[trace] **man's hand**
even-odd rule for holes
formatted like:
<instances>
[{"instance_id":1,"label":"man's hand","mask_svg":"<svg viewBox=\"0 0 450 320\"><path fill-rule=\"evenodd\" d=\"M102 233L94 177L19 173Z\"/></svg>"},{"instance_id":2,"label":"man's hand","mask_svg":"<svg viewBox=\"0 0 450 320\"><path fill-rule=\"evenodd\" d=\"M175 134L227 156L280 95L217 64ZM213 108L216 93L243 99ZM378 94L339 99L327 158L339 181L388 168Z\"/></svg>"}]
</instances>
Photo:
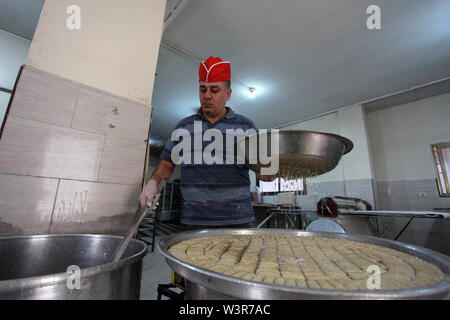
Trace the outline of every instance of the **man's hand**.
<instances>
[{"instance_id":1,"label":"man's hand","mask_svg":"<svg viewBox=\"0 0 450 320\"><path fill-rule=\"evenodd\" d=\"M142 208L147 204L147 206L151 208L156 205L159 199L160 195L160 193L158 193L158 183L154 180L149 180L149 181L145 186L142 191L140 195L140 204Z\"/></svg>"},{"instance_id":2,"label":"man's hand","mask_svg":"<svg viewBox=\"0 0 450 320\"><path fill-rule=\"evenodd\" d=\"M165 182L169 180L174 170L175 166L174 164L164 160L161 160L159 164L155 169L148 182L143 189L141 193L139 198L141 207L142 208L147 204L152 210L158 201L161 194L158 190L158 182L165 180Z\"/></svg>"}]
</instances>

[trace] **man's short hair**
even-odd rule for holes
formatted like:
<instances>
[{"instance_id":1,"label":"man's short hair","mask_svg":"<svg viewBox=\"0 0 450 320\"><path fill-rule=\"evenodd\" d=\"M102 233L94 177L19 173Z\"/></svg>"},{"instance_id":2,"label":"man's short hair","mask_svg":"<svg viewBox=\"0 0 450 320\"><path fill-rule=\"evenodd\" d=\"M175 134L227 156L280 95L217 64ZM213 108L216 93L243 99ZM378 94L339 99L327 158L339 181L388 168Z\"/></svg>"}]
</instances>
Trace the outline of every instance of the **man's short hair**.
<instances>
[{"instance_id":1,"label":"man's short hair","mask_svg":"<svg viewBox=\"0 0 450 320\"><path fill-rule=\"evenodd\" d=\"M229 80L225 81L222 81L222 82L224 85L226 90L230 89L231 87L231 81Z\"/></svg>"},{"instance_id":2,"label":"man's short hair","mask_svg":"<svg viewBox=\"0 0 450 320\"><path fill-rule=\"evenodd\" d=\"M223 81L224 84L226 89L228 89L226 90L230 89L231 85L231 81L229 80L227 81Z\"/></svg>"}]
</instances>

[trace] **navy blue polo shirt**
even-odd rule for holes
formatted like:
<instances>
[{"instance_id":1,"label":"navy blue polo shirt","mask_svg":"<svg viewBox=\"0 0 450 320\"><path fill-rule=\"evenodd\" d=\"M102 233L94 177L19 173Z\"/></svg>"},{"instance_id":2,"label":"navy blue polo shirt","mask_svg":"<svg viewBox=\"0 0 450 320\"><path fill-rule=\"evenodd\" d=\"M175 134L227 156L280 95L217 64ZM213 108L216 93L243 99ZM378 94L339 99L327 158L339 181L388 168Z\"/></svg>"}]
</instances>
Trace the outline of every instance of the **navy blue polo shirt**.
<instances>
[{"instance_id":1,"label":"navy blue polo shirt","mask_svg":"<svg viewBox=\"0 0 450 320\"><path fill-rule=\"evenodd\" d=\"M225 152L222 163L216 161L212 164L207 164L203 158L200 163L194 163L194 154L202 153L205 149L216 138L205 139L201 143L201 149L195 150L194 135L194 122L198 129L201 122L202 135L209 129L216 129L216 133L220 132L223 138L222 145L225 151L227 134L226 129L240 130L257 129L252 120L235 112L226 106L227 112L225 117L212 124L204 117L200 107L196 114L195 114L181 120L174 129L184 129L189 132L190 137L186 136L192 149L185 151L192 153L191 159L180 164L181 168L180 190L182 195L182 208L181 223L189 225L197 225L216 226L248 223L255 220L250 195L250 182L248 168L243 164L239 164L236 157L227 161ZM161 159L173 163L171 155L173 148L179 143L183 141L184 137L175 142L170 137L167 142L161 154ZM212 156L216 156L216 152L211 152Z\"/></svg>"}]
</instances>

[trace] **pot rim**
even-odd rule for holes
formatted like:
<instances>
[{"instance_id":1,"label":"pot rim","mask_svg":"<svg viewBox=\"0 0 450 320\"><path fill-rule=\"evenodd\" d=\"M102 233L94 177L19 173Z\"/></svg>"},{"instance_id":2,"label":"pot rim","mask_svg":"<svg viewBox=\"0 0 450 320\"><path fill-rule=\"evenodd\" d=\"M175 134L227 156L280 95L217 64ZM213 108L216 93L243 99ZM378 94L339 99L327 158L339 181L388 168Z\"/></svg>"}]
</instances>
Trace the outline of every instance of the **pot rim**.
<instances>
[{"instance_id":1,"label":"pot rim","mask_svg":"<svg viewBox=\"0 0 450 320\"><path fill-rule=\"evenodd\" d=\"M58 284L63 282L67 282L67 278L71 275L66 272L61 272L59 273L29 277L20 278L5 280L0 280L0 292L6 292L16 290L24 287L29 288L40 287ZM146 243L140 240L132 239L132 242L141 244L144 247L135 254L125 258L117 262L112 262L82 269L80 269L80 279L88 278L99 274L112 271L135 262L145 255L148 247ZM115 238L122 239L123 236L103 234L45 234L43 235L34 235L12 236L0 237L0 241L8 239L9 240L31 238L56 238L71 237L102 238Z\"/></svg>"}]
</instances>

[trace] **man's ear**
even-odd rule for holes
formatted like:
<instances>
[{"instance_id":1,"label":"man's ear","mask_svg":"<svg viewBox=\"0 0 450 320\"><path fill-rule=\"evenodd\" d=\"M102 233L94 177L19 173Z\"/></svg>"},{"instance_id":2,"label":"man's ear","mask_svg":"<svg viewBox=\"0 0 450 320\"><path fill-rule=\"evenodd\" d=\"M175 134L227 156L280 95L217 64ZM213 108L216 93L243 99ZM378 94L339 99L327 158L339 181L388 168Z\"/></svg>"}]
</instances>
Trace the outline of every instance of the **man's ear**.
<instances>
[{"instance_id":1,"label":"man's ear","mask_svg":"<svg viewBox=\"0 0 450 320\"><path fill-rule=\"evenodd\" d=\"M229 100L231 96L232 90L230 87L227 91L227 102Z\"/></svg>"}]
</instances>

